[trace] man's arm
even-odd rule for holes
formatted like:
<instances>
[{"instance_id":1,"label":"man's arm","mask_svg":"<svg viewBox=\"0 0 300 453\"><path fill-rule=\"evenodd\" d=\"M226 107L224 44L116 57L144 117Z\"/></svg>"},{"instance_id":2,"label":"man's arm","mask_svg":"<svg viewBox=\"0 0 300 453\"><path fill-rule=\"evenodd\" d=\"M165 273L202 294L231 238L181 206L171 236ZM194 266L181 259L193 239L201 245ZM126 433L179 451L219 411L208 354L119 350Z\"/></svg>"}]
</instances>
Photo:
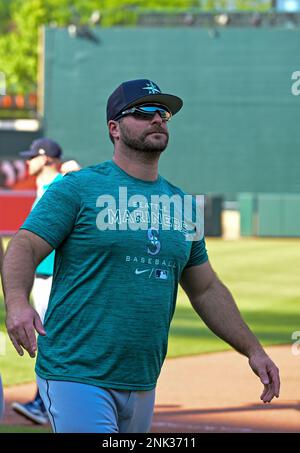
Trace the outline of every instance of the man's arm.
<instances>
[{"instance_id":1,"label":"man's arm","mask_svg":"<svg viewBox=\"0 0 300 453\"><path fill-rule=\"evenodd\" d=\"M218 336L228 343L235 349L242 354L248 357L250 366L254 372L260 377L261 381L264 385L264 390L261 396L262 402L270 402L274 396L278 397L280 387L279 370L268 356L260 344L258 340L243 320L239 311L231 294L224 284L220 281L212 269L210 264L207 262L204 264L187 268L182 274L180 283L187 294L193 307L198 314L209 328Z\"/></svg>"},{"instance_id":2,"label":"man's arm","mask_svg":"<svg viewBox=\"0 0 300 453\"><path fill-rule=\"evenodd\" d=\"M33 285L35 270L37 266L53 249L48 243L37 235L27 230L20 230L11 241L4 258L2 273L2 280L6 309L6 326L11 340L19 355L24 355L23 348L28 351L30 357L35 357L35 352L37 347L36 343L35 330L42 335L46 334L39 316L29 302L30 293Z\"/></svg>"}]
</instances>

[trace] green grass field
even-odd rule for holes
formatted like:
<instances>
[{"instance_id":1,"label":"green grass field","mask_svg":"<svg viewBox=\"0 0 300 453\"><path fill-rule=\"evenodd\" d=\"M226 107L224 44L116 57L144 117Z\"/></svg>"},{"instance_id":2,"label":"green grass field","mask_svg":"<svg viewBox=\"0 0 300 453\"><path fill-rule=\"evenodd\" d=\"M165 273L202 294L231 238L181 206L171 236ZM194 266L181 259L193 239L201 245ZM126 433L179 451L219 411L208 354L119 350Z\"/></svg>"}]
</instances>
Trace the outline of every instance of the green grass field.
<instances>
[{"instance_id":1,"label":"green grass field","mask_svg":"<svg viewBox=\"0 0 300 453\"><path fill-rule=\"evenodd\" d=\"M218 275L231 290L245 319L264 345L285 344L292 342L291 333L300 329L299 280L300 240L294 239L246 239L235 241L224 241L217 239L207 239L207 246L211 262ZM182 290L179 289L177 308L171 328L168 357L173 357L212 352L230 349L227 345L216 337L208 330L195 313ZM27 356L19 357L7 338L6 345L6 354L0 357L0 370L4 385L11 385L24 382L31 382L34 378L33 366L35 362ZM0 331L5 332L3 304L1 301L0 318Z\"/></svg>"}]
</instances>

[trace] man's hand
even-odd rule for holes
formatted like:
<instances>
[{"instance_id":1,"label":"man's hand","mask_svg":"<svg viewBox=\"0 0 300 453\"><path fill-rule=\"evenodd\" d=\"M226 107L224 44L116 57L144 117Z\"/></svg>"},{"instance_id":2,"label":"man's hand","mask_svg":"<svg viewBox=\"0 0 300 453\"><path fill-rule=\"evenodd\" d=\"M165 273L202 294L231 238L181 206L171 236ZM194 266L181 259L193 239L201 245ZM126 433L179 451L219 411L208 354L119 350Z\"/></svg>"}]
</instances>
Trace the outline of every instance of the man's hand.
<instances>
[{"instance_id":1,"label":"man's hand","mask_svg":"<svg viewBox=\"0 0 300 453\"><path fill-rule=\"evenodd\" d=\"M6 321L7 330L13 344L20 356L24 355L23 349L27 350L30 356L34 358L37 347L36 343L35 330L42 335L46 335L42 323L38 314L31 306L28 301L31 290L33 285L36 266L54 249L48 243L37 235L25 229L20 229L10 242L8 249L5 256L1 275L2 279L5 303L7 316Z\"/></svg>"},{"instance_id":2,"label":"man's hand","mask_svg":"<svg viewBox=\"0 0 300 453\"><path fill-rule=\"evenodd\" d=\"M261 381L264 385L264 389L262 394L260 398L264 403L270 403L274 396L279 397L280 385L279 369L277 367L267 354L262 351L262 352L252 354L249 358L249 364L255 374L259 377Z\"/></svg>"},{"instance_id":3,"label":"man's hand","mask_svg":"<svg viewBox=\"0 0 300 453\"><path fill-rule=\"evenodd\" d=\"M241 315L230 292L215 274L208 261L203 264L188 268L182 273L181 280L181 284L188 296L195 310L210 329L218 336L225 341L242 354L248 357L250 366L256 375L258 375L264 385L264 390L260 398L264 403L271 402L274 396L279 397L280 381L278 368L263 350L258 340L246 324Z\"/></svg>"},{"instance_id":4,"label":"man's hand","mask_svg":"<svg viewBox=\"0 0 300 453\"><path fill-rule=\"evenodd\" d=\"M29 354L34 359L37 346L35 330L41 335L46 335L43 325L39 316L32 306L28 303L20 305L14 305L8 310L6 320L6 325L9 336L15 348L20 356L24 356L24 348Z\"/></svg>"}]
</instances>

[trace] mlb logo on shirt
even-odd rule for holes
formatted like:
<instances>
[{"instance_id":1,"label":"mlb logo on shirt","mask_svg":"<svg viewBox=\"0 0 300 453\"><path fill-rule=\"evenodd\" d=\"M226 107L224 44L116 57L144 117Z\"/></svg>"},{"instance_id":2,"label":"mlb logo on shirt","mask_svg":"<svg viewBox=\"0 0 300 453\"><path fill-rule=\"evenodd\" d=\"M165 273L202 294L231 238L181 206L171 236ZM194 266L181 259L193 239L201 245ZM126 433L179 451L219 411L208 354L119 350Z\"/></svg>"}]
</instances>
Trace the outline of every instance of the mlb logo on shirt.
<instances>
[{"instance_id":1,"label":"mlb logo on shirt","mask_svg":"<svg viewBox=\"0 0 300 453\"><path fill-rule=\"evenodd\" d=\"M168 279L168 272L167 270L157 269L155 271L155 276L157 279L166 280Z\"/></svg>"}]
</instances>

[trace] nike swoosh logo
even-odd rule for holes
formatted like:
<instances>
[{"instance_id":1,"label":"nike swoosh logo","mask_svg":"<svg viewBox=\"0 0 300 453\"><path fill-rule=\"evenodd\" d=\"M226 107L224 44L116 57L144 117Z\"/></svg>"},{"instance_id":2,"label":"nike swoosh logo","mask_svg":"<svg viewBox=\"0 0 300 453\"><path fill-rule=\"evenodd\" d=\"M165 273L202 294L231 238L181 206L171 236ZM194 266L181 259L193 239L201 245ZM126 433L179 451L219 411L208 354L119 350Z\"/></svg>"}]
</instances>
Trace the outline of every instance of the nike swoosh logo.
<instances>
[{"instance_id":1,"label":"nike swoosh logo","mask_svg":"<svg viewBox=\"0 0 300 453\"><path fill-rule=\"evenodd\" d=\"M135 272L136 276L137 275L150 271L151 269L142 270L136 269Z\"/></svg>"}]
</instances>

